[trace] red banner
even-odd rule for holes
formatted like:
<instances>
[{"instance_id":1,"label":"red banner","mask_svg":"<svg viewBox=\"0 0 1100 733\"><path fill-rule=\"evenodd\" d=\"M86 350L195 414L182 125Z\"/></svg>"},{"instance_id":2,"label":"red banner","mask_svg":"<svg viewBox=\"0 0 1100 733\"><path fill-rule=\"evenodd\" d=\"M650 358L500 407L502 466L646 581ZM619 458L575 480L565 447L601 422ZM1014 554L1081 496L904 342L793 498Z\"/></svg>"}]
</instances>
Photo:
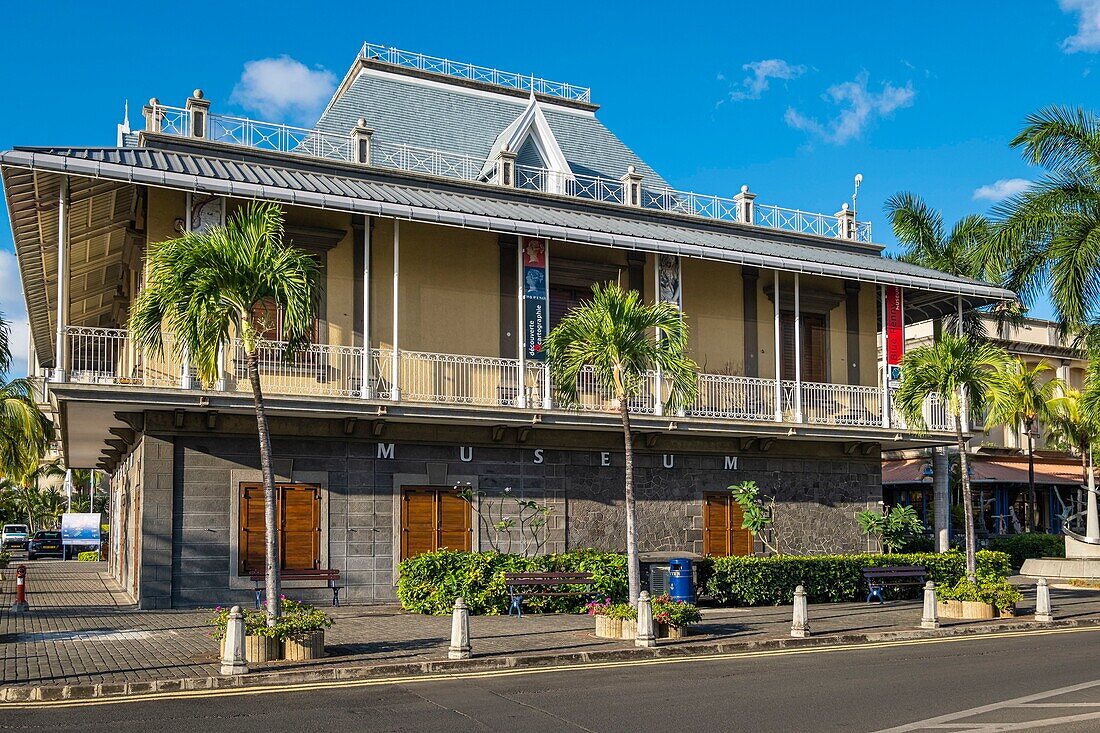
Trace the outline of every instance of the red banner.
<instances>
[{"instance_id":1,"label":"red banner","mask_svg":"<svg viewBox=\"0 0 1100 733\"><path fill-rule=\"evenodd\" d=\"M893 366L901 364L904 353L904 330L903 307L903 296L901 288L896 286L886 286L885 290L886 302L886 311L885 315L886 323L887 344L886 351L888 364Z\"/></svg>"}]
</instances>

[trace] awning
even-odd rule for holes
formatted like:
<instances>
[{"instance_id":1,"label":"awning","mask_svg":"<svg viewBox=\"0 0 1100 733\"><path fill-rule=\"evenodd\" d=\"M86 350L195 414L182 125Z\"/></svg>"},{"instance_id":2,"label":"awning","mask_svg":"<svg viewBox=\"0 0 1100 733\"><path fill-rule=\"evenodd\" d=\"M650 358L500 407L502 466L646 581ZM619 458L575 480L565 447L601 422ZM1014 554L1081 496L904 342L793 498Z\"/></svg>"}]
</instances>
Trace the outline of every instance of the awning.
<instances>
[{"instance_id":1,"label":"awning","mask_svg":"<svg viewBox=\"0 0 1100 733\"><path fill-rule=\"evenodd\" d=\"M1008 456L988 457L979 455L968 455L968 461L972 469L971 479L973 483L1029 484L1027 456ZM1080 463L1071 459L1061 460L1037 459L1034 465L1036 485L1081 485L1084 479ZM931 476L924 476L925 466L929 464L929 459L883 460L882 469L882 485L909 484L923 484L931 486Z\"/></svg>"}]
</instances>

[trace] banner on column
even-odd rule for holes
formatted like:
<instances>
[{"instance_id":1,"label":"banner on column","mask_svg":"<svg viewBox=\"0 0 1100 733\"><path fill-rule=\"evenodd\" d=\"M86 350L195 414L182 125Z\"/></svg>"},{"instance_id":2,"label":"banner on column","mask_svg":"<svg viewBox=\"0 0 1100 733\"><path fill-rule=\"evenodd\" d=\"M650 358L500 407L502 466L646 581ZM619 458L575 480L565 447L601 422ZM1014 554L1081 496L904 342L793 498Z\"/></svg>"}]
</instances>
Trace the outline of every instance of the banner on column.
<instances>
[{"instance_id":1,"label":"banner on column","mask_svg":"<svg viewBox=\"0 0 1100 733\"><path fill-rule=\"evenodd\" d=\"M682 310L682 281L680 261L679 257L675 255L660 254L658 258L658 301L672 303Z\"/></svg>"},{"instance_id":2,"label":"banner on column","mask_svg":"<svg viewBox=\"0 0 1100 733\"><path fill-rule=\"evenodd\" d=\"M886 349L889 378L892 382L901 378L901 365L904 355L904 334L903 293L901 288L896 286L886 286L885 290L886 302Z\"/></svg>"},{"instance_id":3,"label":"banner on column","mask_svg":"<svg viewBox=\"0 0 1100 733\"><path fill-rule=\"evenodd\" d=\"M525 315L524 354L526 359L541 361L545 359L543 344L549 329L548 260L548 241L543 239L520 237L520 245L523 268L524 311Z\"/></svg>"}]
</instances>

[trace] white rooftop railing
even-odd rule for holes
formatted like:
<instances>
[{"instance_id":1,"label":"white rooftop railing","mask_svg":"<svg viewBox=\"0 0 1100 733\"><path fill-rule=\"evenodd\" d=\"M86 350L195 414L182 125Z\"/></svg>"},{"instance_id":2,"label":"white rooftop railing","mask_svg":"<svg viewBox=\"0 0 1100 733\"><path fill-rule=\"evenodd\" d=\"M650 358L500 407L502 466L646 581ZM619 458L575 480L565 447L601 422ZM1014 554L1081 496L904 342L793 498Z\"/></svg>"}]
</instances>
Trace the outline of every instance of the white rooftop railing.
<instances>
[{"instance_id":1,"label":"white rooftop railing","mask_svg":"<svg viewBox=\"0 0 1100 733\"><path fill-rule=\"evenodd\" d=\"M591 103L591 92L589 88L527 75L476 65L365 42L360 55L362 59L379 61L404 68L409 68L503 87L550 97L586 103Z\"/></svg>"},{"instance_id":2,"label":"white rooftop railing","mask_svg":"<svg viewBox=\"0 0 1100 733\"><path fill-rule=\"evenodd\" d=\"M355 136L225 115L207 113L203 135L195 135L192 110L158 104L147 107L147 130L180 137L203 137L214 142L355 164L358 149ZM723 221L747 223L766 228L843 239L840 216L809 212L753 202L751 219L745 220L744 209L736 199L648 185L643 180L640 190L639 208ZM375 139L370 140L370 165L379 167L485 184L496 184L496 166L486 166L486 161L469 155ZM514 164L514 187L606 203L626 205L622 180ZM855 241L872 243L871 222L855 222Z\"/></svg>"}]
</instances>

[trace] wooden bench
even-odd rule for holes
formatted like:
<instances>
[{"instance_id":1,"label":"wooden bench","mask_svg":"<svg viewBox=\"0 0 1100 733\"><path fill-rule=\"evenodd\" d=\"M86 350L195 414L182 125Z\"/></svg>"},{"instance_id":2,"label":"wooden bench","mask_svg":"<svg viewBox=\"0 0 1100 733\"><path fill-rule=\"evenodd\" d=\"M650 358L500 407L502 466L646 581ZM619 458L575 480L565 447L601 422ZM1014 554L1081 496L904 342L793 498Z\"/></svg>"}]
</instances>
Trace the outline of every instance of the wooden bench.
<instances>
[{"instance_id":1,"label":"wooden bench","mask_svg":"<svg viewBox=\"0 0 1100 733\"><path fill-rule=\"evenodd\" d=\"M525 573L505 573L505 582L509 593L510 605L508 613L509 617L515 612L518 617L522 617L522 602L524 597L533 596L547 597L552 596L564 597L573 596L592 596L594 581L591 573L585 572L576 573L562 572L527 572ZM567 590L565 586L585 586L584 589Z\"/></svg>"},{"instance_id":2,"label":"wooden bench","mask_svg":"<svg viewBox=\"0 0 1100 733\"><path fill-rule=\"evenodd\" d=\"M327 588L333 591L332 607L339 607L339 592L343 586L339 586L340 574L339 569L318 569L309 570L281 571L280 576L280 581L316 581L324 584L296 587L315 588ZM266 578L264 572L254 572L249 575L255 586L255 601L257 610L261 607Z\"/></svg>"},{"instance_id":3,"label":"wooden bench","mask_svg":"<svg viewBox=\"0 0 1100 733\"><path fill-rule=\"evenodd\" d=\"M923 586L925 582L926 569L919 566L883 566L881 567L865 567L862 572L867 583L869 592L867 598L869 604L876 596L879 600L880 604L884 602L883 592L886 587Z\"/></svg>"}]
</instances>

